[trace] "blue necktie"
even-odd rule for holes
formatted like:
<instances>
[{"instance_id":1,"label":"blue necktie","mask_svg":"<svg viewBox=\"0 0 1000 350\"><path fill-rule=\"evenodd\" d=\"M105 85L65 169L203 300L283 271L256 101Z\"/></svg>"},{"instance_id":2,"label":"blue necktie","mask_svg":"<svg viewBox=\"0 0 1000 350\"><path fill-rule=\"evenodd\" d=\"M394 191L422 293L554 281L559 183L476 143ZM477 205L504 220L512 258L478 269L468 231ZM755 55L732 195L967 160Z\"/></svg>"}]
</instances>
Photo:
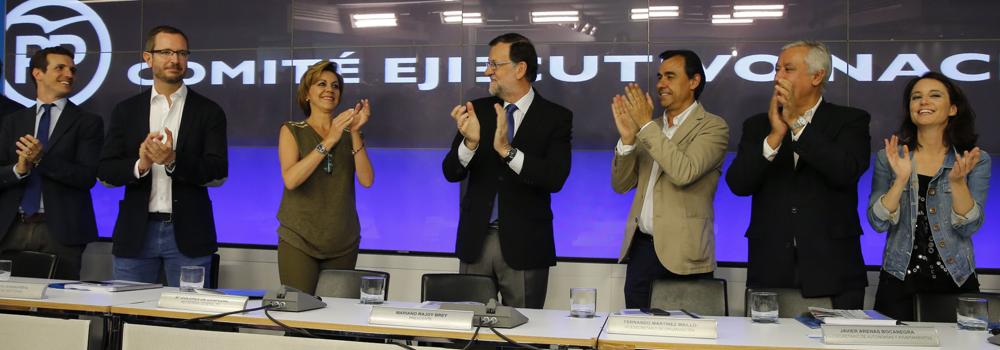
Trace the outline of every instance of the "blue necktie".
<instances>
[{"instance_id":1,"label":"blue necktie","mask_svg":"<svg viewBox=\"0 0 1000 350\"><path fill-rule=\"evenodd\" d=\"M28 178L26 189L21 201L21 207L25 215L31 215L35 214L39 211L41 200L41 187L42 181L40 175L37 171L33 171ZM41 106L44 110L38 124L36 137L45 150L49 139L49 132L51 116L51 109L55 104L45 104Z\"/></svg>"},{"instance_id":2,"label":"blue necktie","mask_svg":"<svg viewBox=\"0 0 1000 350\"><path fill-rule=\"evenodd\" d=\"M519 108L514 104L509 104L505 107L508 127L508 140L512 142L514 135L515 128L514 119L514 112ZM499 193L495 196L491 212L490 221L491 223L499 218L498 213L498 207L499 205L498 201Z\"/></svg>"},{"instance_id":3,"label":"blue necktie","mask_svg":"<svg viewBox=\"0 0 1000 350\"><path fill-rule=\"evenodd\" d=\"M508 127L508 140L512 143L514 136L515 132L515 128L514 113L519 108L514 104L509 104L505 107Z\"/></svg>"}]
</instances>

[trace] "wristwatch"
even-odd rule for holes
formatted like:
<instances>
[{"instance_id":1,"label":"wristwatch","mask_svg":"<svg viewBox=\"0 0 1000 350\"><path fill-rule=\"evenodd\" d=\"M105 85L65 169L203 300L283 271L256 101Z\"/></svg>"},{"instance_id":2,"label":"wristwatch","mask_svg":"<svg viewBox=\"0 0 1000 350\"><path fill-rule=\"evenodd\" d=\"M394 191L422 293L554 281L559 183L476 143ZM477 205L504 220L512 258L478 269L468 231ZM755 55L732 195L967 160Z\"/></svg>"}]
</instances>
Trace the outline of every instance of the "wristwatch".
<instances>
[{"instance_id":1,"label":"wristwatch","mask_svg":"<svg viewBox=\"0 0 1000 350\"><path fill-rule=\"evenodd\" d=\"M796 130L801 128L805 126L809 123L803 116L800 116L789 126L791 130Z\"/></svg>"},{"instance_id":2,"label":"wristwatch","mask_svg":"<svg viewBox=\"0 0 1000 350\"><path fill-rule=\"evenodd\" d=\"M504 158L505 163L509 163L514 159L517 154L518 150L516 148L512 147L510 147L507 154Z\"/></svg>"},{"instance_id":3,"label":"wristwatch","mask_svg":"<svg viewBox=\"0 0 1000 350\"><path fill-rule=\"evenodd\" d=\"M326 156L330 153L322 143L318 143L315 148L316 151L320 154L324 156Z\"/></svg>"}]
</instances>

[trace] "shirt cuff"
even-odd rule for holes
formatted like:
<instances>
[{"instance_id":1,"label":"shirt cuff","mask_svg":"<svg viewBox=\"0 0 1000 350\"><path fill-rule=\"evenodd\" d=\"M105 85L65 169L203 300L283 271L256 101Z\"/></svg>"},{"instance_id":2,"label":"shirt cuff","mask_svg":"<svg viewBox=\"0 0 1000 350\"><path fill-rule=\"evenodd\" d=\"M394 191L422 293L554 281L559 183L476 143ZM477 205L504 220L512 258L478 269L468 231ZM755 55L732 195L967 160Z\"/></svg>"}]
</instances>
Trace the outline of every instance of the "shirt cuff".
<instances>
[{"instance_id":1,"label":"shirt cuff","mask_svg":"<svg viewBox=\"0 0 1000 350\"><path fill-rule=\"evenodd\" d=\"M768 143L766 137L763 142L763 157L767 159L769 161L773 161L777 154L781 146L779 145L777 149L772 149Z\"/></svg>"},{"instance_id":2,"label":"shirt cuff","mask_svg":"<svg viewBox=\"0 0 1000 350\"><path fill-rule=\"evenodd\" d=\"M958 227L967 224L967 223L976 221L980 217L981 213L981 207L976 203L972 209L964 215L957 214L953 208L951 214L952 225Z\"/></svg>"},{"instance_id":3,"label":"shirt cuff","mask_svg":"<svg viewBox=\"0 0 1000 350\"><path fill-rule=\"evenodd\" d=\"M475 154L475 150L470 149L466 146L464 138L458 147L458 156L460 164L464 167L468 166Z\"/></svg>"},{"instance_id":4,"label":"shirt cuff","mask_svg":"<svg viewBox=\"0 0 1000 350\"><path fill-rule=\"evenodd\" d=\"M14 165L13 167L12 165L12 170L16 178L19 180L26 178L26 177L30 176L31 172L29 169L27 173L23 175L19 174L16 170L16 165Z\"/></svg>"},{"instance_id":5,"label":"shirt cuff","mask_svg":"<svg viewBox=\"0 0 1000 350\"><path fill-rule=\"evenodd\" d=\"M135 163L133 171L133 175L138 179L144 177L148 175L151 169L147 169L147 171L141 174L139 172L139 161L138 159Z\"/></svg>"},{"instance_id":6,"label":"shirt cuff","mask_svg":"<svg viewBox=\"0 0 1000 350\"><path fill-rule=\"evenodd\" d=\"M874 214L878 219L882 220L889 221L893 224L898 224L899 220L899 215L900 207L895 212L891 213L888 210L882 203L884 196L883 194L873 205L873 210Z\"/></svg>"},{"instance_id":7,"label":"shirt cuff","mask_svg":"<svg viewBox=\"0 0 1000 350\"><path fill-rule=\"evenodd\" d=\"M619 139L616 145L616 153L620 156L626 156L632 153L634 150L636 146L635 144L631 145L624 145L621 140L622 139Z\"/></svg>"},{"instance_id":8,"label":"shirt cuff","mask_svg":"<svg viewBox=\"0 0 1000 350\"><path fill-rule=\"evenodd\" d=\"M508 164L513 171L519 175L522 170L525 157L523 152L519 150L515 156Z\"/></svg>"}]
</instances>

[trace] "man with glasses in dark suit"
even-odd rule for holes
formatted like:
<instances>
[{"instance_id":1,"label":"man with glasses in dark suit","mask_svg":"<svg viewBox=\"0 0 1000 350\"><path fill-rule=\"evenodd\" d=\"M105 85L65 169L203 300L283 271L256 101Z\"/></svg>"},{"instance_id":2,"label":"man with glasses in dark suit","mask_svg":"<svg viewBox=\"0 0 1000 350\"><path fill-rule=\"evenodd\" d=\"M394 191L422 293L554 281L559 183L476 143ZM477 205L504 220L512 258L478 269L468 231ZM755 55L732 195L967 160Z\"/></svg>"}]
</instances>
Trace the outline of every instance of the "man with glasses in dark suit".
<instances>
[{"instance_id":1,"label":"man with glasses in dark suit","mask_svg":"<svg viewBox=\"0 0 1000 350\"><path fill-rule=\"evenodd\" d=\"M519 34L509 32L490 41L489 59L485 73L490 79L489 92L494 96L475 100L453 108L450 115L456 122L458 132L443 163L444 175L449 182L469 181L462 200L456 245L456 252L461 261L460 272L494 276L498 279L503 305L543 309L546 295L549 267L556 265L550 194L560 191L570 172L572 111L545 99L532 88L537 72L537 54L531 41Z\"/></svg>"},{"instance_id":2,"label":"man with glasses in dark suit","mask_svg":"<svg viewBox=\"0 0 1000 350\"><path fill-rule=\"evenodd\" d=\"M215 221L207 187L220 186L228 176L226 117L219 105L185 86L183 82L189 55L187 36L177 28L159 25L147 34L143 58L153 72L153 87L118 104L113 111L107 141L101 155L99 179L112 186L126 186L114 231L114 278L144 282L156 282L162 266L168 286L178 286L181 266L203 266L206 272L205 281L210 280L212 254L217 251Z\"/></svg>"}]
</instances>

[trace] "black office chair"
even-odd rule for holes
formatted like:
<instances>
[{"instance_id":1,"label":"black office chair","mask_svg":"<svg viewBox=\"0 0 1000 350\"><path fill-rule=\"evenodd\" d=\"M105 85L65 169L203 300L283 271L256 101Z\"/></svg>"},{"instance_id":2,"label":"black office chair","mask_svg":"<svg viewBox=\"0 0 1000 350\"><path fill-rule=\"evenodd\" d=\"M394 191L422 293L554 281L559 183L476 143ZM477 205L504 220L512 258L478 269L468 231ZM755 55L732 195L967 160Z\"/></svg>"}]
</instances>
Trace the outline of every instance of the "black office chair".
<instances>
[{"instance_id":1,"label":"black office chair","mask_svg":"<svg viewBox=\"0 0 1000 350\"><path fill-rule=\"evenodd\" d=\"M498 288L496 279L492 276L471 274L456 274L446 273L444 274L426 274L422 275L421 292L421 301L459 302L472 301L486 303L491 299L497 299Z\"/></svg>"},{"instance_id":2,"label":"black office chair","mask_svg":"<svg viewBox=\"0 0 1000 350\"><path fill-rule=\"evenodd\" d=\"M779 310L779 317L784 318L794 318L809 313L809 307L813 307L832 308L832 299L829 297L823 297L809 298L803 297L800 290L787 288L747 288L745 295L745 316L750 317L751 292L775 292L777 295Z\"/></svg>"},{"instance_id":3,"label":"black office chair","mask_svg":"<svg viewBox=\"0 0 1000 350\"><path fill-rule=\"evenodd\" d=\"M668 310L684 309L701 315L718 316L728 316L727 284L725 279L711 278L713 279L661 279L653 282L651 290L650 307Z\"/></svg>"},{"instance_id":4,"label":"black office chair","mask_svg":"<svg viewBox=\"0 0 1000 350\"><path fill-rule=\"evenodd\" d=\"M988 300L988 305L989 319L991 323L1000 321L1000 294L994 293L981 292L979 293L958 293L926 294L917 294L914 298L914 313L915 321L922 322L946 322L951 323L956 322L957 318L956 311L959 297L963 297L982 298Z\"/></svg>"},{"instance_id":5,"label":"black office chair","mask_svg":"<svg viewBox=\"0 0 1000 350\"><path fill-rule=\"evenodd\" d=\"M315 293L316 296L329 297L360 299L360 285L361 277L368 276L379 276L384 277L385 281L384 290L384 295L388 296L390 275L386 272L366 270L351 270L327 269L321 271L318 280Z\"/></svg>"},{"instance_id":6,"label":"black office chair","mask_svg":"<svg viewBox=\"0 0 1000 350\"><path fill-rule=\"evenodd\" d=\"M7 251L0 255L0 260L12 260L12 268L11 275L17 277L25 277L50 279L53 277L58 257L52 254L34 251Z\"/></svg>"}]
</instances>

